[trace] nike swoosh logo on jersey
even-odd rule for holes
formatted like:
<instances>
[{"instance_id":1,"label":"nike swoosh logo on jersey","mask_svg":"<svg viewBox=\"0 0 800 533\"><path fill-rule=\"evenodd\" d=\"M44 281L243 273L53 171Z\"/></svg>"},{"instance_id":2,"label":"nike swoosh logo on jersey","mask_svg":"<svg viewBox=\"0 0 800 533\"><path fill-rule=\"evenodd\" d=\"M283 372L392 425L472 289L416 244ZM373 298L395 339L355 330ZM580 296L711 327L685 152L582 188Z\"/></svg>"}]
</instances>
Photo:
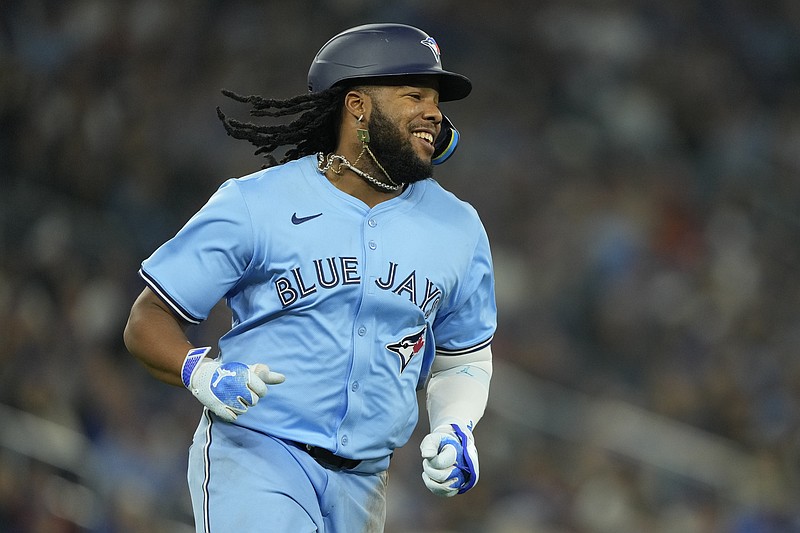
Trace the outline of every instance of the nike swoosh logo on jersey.
<instances>
[{"instance_id":1,"label":"nike swoosh logo on jersey","mask_svg":"<svg viewBox=\"0 0 800 533\"><path fill-rule=\"evenodd\" d=\"M298 225L318 217L322 215L322 213L319 213L314 215L303 217L298 217L296 213L295 212L292 216L291 220L294 225Z\"/></svg>"}]
</instances>

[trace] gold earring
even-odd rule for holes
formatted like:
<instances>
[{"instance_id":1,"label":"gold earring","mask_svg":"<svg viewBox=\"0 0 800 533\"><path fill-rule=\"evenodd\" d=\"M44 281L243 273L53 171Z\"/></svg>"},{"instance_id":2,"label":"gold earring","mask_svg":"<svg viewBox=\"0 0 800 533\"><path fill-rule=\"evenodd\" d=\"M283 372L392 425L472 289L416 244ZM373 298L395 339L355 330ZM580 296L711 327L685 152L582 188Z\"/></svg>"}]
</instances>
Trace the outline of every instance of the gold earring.
<instances>
[{"instance_id":1,"label":"gold earring","mask_svg":"<svg viewBox=\"0 0 800 533\"><path fill-rule=\"evenodd\" d=\"M364 144L369 143L370 139L369 133L367 129L361 128L357 128L357 136L359 140ZM363 121L364 115L363 113L358 117L357 121L360 123Z\"/></svg>"}]
</instances>

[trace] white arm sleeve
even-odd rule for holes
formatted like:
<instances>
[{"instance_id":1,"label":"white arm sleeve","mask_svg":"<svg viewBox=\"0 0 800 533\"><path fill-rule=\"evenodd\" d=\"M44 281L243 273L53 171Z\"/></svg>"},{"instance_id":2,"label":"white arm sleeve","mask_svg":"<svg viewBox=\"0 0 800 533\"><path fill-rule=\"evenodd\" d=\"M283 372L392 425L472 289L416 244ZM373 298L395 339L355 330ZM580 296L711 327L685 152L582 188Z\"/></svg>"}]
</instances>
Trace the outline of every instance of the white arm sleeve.
<instances>
[{"instance_id":1,"label":"white arm sleeve","mask_svg":"<svg viewBox=\"0 0 800 533\"><path fill-rule=\"evenodd\" d=\"M456 356L437 356L433 363L431 377L427 387L427 407L431 432L453 423L473 428L483 415L488 399L489 386L492 373L492 350L487 346L475 352Z\"/></svg>"}]
</instances>

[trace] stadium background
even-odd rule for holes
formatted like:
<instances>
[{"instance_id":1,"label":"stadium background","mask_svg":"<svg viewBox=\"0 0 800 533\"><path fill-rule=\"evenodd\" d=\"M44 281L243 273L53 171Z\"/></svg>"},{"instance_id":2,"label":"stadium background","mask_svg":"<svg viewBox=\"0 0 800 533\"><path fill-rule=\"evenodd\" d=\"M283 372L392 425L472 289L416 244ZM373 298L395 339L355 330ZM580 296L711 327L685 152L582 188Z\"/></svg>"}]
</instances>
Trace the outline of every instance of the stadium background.
<instances>
[{"instance_id":1,"label":"stadium background","mask_svg":"<svg viewBox=\"0 0 800 533\"><path fill-rule=\"evenodd\" d=\"M191 395L155 382L126 353L120 337L130 304L142 286L135 273L140 261L176 230L224 178L249 173L261 165L248 144L227 138L213 111L217 104L241 118L245 109L220 95L220 88L283 97L303 92L309 59L332 34L356 24L383 21L411 22L437 37L446 67L470 76L476 86L470 98L444 106L464 136L456 157L436 171L439 181L480 210L494 247L501 325L494 345L498 365L488 412L477 432L482 468L480 484L468 496L442 501L429 494L419 479L418 434L394 458L386 533L446 532L539 533L769 533L800 531L800 356L799 270L800 262L800 4L794 0L405 1L329 0L288 2L30 1L5 0L0 8L0 532L188 532L190 516L185 479L186 448L200 411ZM192 336L211 343L227 318L221 309Z\"/></svg>"}]
</instances>

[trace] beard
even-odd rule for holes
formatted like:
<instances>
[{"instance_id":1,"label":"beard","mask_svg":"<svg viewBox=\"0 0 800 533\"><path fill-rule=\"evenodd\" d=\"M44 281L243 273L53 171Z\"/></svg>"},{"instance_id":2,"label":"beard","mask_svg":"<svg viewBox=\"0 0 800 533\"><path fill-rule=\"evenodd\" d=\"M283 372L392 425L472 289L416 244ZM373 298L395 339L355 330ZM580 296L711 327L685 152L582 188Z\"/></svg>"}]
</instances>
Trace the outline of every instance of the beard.
<instances>
[{"instance_id":1,"label":"beard","mask_svg":"<svg viewBox=\"0 0 800 533\"><path fill-rule=\"evenodd\" d=\"M420 181L431 177L433 172L433 164L420 158L415 151L409 139L401 133L397 126L381 111L379 107L374 106L368 127L370 138L369 146L376 159L385 170L391 180L398 184L408 184Z\"/></svg>"}]
</instances>

